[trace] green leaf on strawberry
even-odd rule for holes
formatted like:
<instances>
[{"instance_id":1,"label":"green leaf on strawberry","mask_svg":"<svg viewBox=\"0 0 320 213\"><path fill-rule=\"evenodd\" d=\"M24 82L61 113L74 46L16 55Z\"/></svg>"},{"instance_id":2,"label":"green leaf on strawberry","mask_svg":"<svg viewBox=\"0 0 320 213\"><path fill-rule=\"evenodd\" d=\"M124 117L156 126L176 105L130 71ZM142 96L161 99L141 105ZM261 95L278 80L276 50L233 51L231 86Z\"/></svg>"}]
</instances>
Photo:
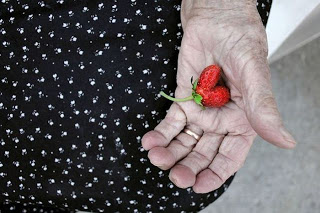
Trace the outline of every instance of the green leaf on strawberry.
<instances>
[{"instance_id":1,"label":"green leaf on strawberry","mask_svg":"<svg viewBox=\"0 0 320 213\"><path fill-rule=\"evenodd\" d=\"M202 96L198 94L196 94L192 97L194 97L194 100L197 104L202 105L201 100L202 100Z\"/></svg>"},{"instance_id":2,"label":"green leaf on strawberry","mask_svg":"<svg viewBox=\"0 0 320 213\"><path fill-rule=\"evenodd\" d=\"M196 80L193 84L193 88L191 89L196 90L197 85L198 81L198 79L196 79Z\"/></svg>"}]
</instances>

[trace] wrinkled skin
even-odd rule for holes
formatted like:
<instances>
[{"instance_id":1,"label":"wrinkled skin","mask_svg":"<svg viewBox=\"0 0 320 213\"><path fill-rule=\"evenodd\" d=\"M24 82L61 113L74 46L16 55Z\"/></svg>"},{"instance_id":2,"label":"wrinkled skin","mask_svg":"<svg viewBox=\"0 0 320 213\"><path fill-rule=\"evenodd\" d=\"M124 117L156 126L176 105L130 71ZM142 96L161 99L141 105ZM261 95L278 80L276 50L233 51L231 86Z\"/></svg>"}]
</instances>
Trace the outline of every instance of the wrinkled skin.
<instances>
[{"instance_id":1,"label":"wrinkled skin","mask_svg":"<svg viewBox=\"0 0 320 213\"><path fill-rule=\"evenodd\" d=\"M170 169L169 179L178 187L183 188L192 187L195 193L208 193L218 188L232 175L242 167L251 146L257 134L267 141L279 147L289 149L295 147L296 142L284 127L271 90L270 75L267 57L267 42L265 30L255 5L255 1L249 0L234 1L224 0L212 0L213 4L207 3L202 5L205 1L182 0L181 20L184 33L178 58L177 85L175 92L175 98L182 98L191 95L191 86L190 81L191 77L198 78L202 70L208 65L217 64L222 67L224 73L223 77L226 84L230 89L231 101L226 105L220 108L207 108L203 111L194 101L180 102L173 102L165 117L153 130L146 133L142 139L143 148L148 151L148 157L152 164L164 170ZM191 136L183 132L185 127L202 136L198 142Z\"/></svg>"}]
</instances>

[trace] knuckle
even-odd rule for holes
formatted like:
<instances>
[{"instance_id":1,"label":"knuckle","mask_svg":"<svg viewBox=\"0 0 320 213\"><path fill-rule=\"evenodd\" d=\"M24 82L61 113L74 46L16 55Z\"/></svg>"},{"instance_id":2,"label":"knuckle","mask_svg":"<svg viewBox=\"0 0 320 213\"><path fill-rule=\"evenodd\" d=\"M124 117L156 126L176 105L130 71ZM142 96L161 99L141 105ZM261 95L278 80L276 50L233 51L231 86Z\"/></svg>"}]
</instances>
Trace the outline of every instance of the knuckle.
<instances>
[{"instance_id":1,"label":"knuckle","mask_svg":"<svg viewBox=\"0 0 320 213\"><path fill-rule=\"evenodd\" d=\"M194 151L193 151L188 155L191 155L194 160L194 161L199 162L207 161L205 162L209 163L213 160L211 159L207 156L198 152Z\"/></svg>"},{"instance_id":2,"label":"knuckle","mask_svg":"<svg viewBox=\"0 0 320 213\"><path fill-rule=\"evenodd\" d=\"M229 163L226 159L220 158L220 160L215 162L212 169L219 177L224 183L228 178L229 178L231 174L230 173L230 161Z\"/></svg>"}]
</instances>

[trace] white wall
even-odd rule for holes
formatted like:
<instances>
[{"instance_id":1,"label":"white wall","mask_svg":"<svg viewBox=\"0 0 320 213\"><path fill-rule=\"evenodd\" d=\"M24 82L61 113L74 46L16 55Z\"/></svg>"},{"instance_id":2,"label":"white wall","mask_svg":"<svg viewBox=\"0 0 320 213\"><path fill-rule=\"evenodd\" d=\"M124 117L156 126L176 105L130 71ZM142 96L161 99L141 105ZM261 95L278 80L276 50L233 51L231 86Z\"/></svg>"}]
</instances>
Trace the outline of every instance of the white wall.
<instances>
[{"instance_id":1,"label":"white wall","mask_svg":"<svg viewBox=\"0 0 320 213\"><path fill-rule=\"evenodd\" d=\"M274 61L291 52L302 45L314 39L320 35L320 0L274 0L272 6L266 30L267 32L269 48L269 60L271 64Z\"/></svg>"}]
</instances>

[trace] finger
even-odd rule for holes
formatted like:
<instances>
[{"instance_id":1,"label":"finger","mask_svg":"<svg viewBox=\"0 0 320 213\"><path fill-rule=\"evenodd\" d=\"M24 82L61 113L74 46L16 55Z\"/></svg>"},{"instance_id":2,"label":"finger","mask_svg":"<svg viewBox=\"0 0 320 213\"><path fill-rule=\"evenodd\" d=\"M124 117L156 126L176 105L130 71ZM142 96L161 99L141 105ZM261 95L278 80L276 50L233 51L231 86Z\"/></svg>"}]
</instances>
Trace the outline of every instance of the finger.
<instances>
[{"instance_id":1,"label":"finger","mask_svg":"<svg viewBox=\"0 0 320 213\"><path fill-rule=\"evenodd\" d=\"M195 184L193 186L193 190L197 193L207 193L212 191L218 188L232 175L241 168L244 163L249 151L255 136L254 135L245 137L243 136L226 136L220 145L219 150L217 154L208 168L200 172L197 176Z\"/></svg>"},{"instance_id":2,"label":"finger","mask_svg":"<svg viewBox=\"0 0 320 213\"><path fill-rule=\"evenodd\" d=\"M186 118L185 114L179 106L175 103L173 103L169 109L164 119L156 126L154 130L148 132L142 137L141 142L144 149L147 150L157 146L161 146L166 147L170 142L173 138L179 134L186 124Z\"/></svg>"},{"instance_id":3,"label":"finger","mask_svg":"<svg viewBox=\"0 0 320 213\"><path fill-rule=\"evenodd\" d=\"M279 147L284 148L294 148L296 144L295 140L290 133L286 130L284 126L273 95L271 86L269 66L266 59L254 59L247 63L244 67L242 75L242 81L243 83L242 88L244 104L245 109L247 117L251 125L258 135L267 141Z\"/></svg>"},{"instance_id":4,"label":"finger","mask_svg":"<svg viewBox=\"0 0 320 213\"><path fill-rule=\"evenodd\" d=\"M166 170L172 167L178 161L186 156L193 148L197 141L195 138L183 132L182 132L172 140L167 147L155 147L149 150L148 157L149 158L151 163L160 168L164 170ZM188 125L187 128L199 135L202 135L202 130L194 126L190 125Z\"/></svg>"},{"instance_id":5,"label":"finger","mask_svg":"<svg viewBox=\"0 0 320 213\"><path fill-rule=\"evenodd\" d=\"M182 160L175 165L171 170L169 176L170 180L177 186L181 188L185 188L193 186L196 180L196 175L210 164L217 153L221 142L225 136L211 133L205 133L190 153Z\"/></svg>"}]
</instances>

